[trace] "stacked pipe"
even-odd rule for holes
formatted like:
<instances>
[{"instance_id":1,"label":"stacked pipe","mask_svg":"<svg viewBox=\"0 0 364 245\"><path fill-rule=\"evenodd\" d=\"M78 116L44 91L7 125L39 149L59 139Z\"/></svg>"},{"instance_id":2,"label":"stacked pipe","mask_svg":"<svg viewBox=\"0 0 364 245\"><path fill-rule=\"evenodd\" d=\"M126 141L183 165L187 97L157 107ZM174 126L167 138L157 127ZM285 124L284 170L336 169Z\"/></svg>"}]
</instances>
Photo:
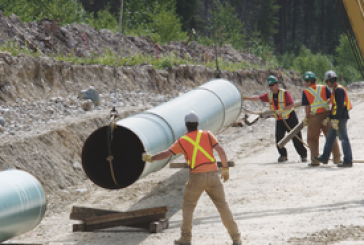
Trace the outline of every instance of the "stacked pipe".
<instances>
[{"instance_id":1,"label":"stacked pipe","mask_svg":"<svg viewBox=\"0 0 364 245\"><path fill-rule=\"evenodd\" d=\"M30 174L26 172L18 170L7 170L0 173L0 242L4 241L22 234L31 230L37 226L41 221L45 213L46 207L46 198L44 190L40 182Z\"/></svg>"}]
</instances>

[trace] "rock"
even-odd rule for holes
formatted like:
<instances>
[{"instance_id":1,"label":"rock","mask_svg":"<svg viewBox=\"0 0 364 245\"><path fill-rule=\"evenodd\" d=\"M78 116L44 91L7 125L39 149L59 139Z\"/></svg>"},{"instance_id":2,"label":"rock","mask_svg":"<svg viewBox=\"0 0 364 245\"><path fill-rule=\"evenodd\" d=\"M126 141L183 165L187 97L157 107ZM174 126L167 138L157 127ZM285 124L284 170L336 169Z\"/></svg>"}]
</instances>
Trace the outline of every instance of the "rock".
<instances>
[{"instance_id":1,"label":"rock","mask_svg":"<svg viewBox=\"0 0 364 245\"><path fill-rule=\"evenodd\" d=\"M83 110L88 111L90 111L92 108L93 104L91 103L94 103L90 100L86 100L84 101L83 101L81 106Z\"/></svg>"},{"instance_id":2,"label":"rock","mask_svg":"<svg viewBox=\"0 0 364 245\"><path fill-rule=\"evenodd\" d=\"M91 87L87 90L81 90L79 94L79 98L85 100L90 100L95 104L93 105L98 106L100 103L100 98L99 93L93 86L89 86Z\"/></svg>"}]
</instances>

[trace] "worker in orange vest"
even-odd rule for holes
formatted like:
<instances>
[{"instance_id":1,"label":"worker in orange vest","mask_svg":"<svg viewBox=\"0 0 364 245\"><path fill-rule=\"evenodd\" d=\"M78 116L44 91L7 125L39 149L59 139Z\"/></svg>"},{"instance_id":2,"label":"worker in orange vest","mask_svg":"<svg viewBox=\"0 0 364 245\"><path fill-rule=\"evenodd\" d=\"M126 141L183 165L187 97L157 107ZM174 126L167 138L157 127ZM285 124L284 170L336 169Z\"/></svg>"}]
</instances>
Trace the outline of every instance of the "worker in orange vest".
<instances>
[{"instance_id":1,"label":"worker in orange vest","mask_svg":"<svg viewBox=\"0 0 364 245\"><path fill-rule=\"evenodd\" d=\"M349 112L352 108L352 105L345 88L338 84L337 79L337 74L331 70L325 73L325 81L329 87L333 88L331 95L331 102L332 106L330 116L331 122L331 126L327 134L326 140L323 153L321 156L315 158L318 162L327 163L328 161L329 155L333 146L333 145L337 135L341 141L344 158L343 156L343 162L336 165L339 167L352 167L353 165L352 152L350 143L347 132L347 122L349 118Z\"/></svg>"},{"instance_id":2,"label":"worker in orange vest","mask_svg":"<svg viewBox=\"0 0 364 245\"><path fill-rule=\"evenodd\" d=\"M278 86L278 79L274 76L268 76L267 83L270 89L268 93L262 94L264 95L250 97L244 96L244 100L255 101L269 102L271 110L275 111L276 125L275 133L276 143L278 143L284 137L286 132L288 132L295 127L298 123L298 119L294 109L294 102L291 96L287 90L280 89ZM295 137L292 140L295 148L298 153L301 157L302 162L307 162L307 150L303 144L304 143ZM280 148L277 146L278 151L280 155L277 162L284 162L288 160L287 151L285 147ZM301 133L300 131L297 135L301 140L302 138ZM287 124L291 128L289 129L286 125ZM283 119L287 122L284 123Z\"/></svg>"},{"instance_id":3,"label":"worker in orange vest","mask_svg":"<svg viewBox=\"0 0 364 245\"><path fill-rule=\"evenodd\" d=\"M329 129L331 125L330 121L327 119L329 115L329 102L328 100L331 96L331 91L324 85L316 85L316 77L313 72L309 71L304 74L303 78L305 85L306 89L303 90L302 99L302 106L306 106L305 110L306 112L306 117L304 120L304 124L308 126L307 133L307 142L309 146L311 153L311 163L307 165L310 167L315 167L320 166L320 162L316 161L313 157L318 157L319 153L319 142L320 130L322 130L325 136L326 136ZM339 146L337 138L334 143L332 151L334 164L338 164L341 160L340 159L341 155Z\"/></svg>"},{"instance_id":4,"label":"worker in orange vest","mask_svg":"<svg viewBox=\"0 0 364 245\"><path fill-rule=\"evenodd\" d=\"M226 201L224 189L218 175L218 167L215 159L213 155L213 150L217 151L221 160L222 165L221 174L221 178L226 182L229 178L229 169L225 152L215 137L211 132L207 131L198 130L199 118L195 112L189 112L185 117L185 123L188 133L183 136L174 143L170 148L155 155L151 155L144 153L142 157L143 161L148 162L165 159L173 155L177 155L183 153L189 167L190 173L190 177L188 182L185 187L183 206L183 222L181 228L181 237L173 243L176 245L190 245L192 238L192 227L193 213L201 194L205 191L209 196L217 208L224 224L233 241L233 245L241 245L242 243L238 227L234 219L231 211Z\"/></svg>"}]
</instances>

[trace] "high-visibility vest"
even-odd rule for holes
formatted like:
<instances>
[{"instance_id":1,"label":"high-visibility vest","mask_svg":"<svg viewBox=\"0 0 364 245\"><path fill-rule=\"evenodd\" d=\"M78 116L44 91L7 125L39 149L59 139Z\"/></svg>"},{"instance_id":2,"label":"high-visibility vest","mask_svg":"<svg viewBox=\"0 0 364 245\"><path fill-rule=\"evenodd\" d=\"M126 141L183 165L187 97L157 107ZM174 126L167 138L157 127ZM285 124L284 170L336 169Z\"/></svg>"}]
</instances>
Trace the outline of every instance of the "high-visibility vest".
<instances>
[{"instance_id":1,"label":"high-visibility vest","mask_svg":"<svg viewBox=\"0 0 364 245\"><path fill-rule=\"evenodd\" d=\"M180 138L179 141L186 155L186 159L189 167L192 170L200 165L207 163L213 163L216 161L213 155L213 150L209 136L207 131L197 130L188 133Z\"/></svg>"},{"instance_id":2,"label":"high-visibility vest","mask_svg":"<svg viewBox=\"0 0 364 245\"><path fill-rule=\"evenodd\" d=\"M347 92L344 87L340 86L342 85L337 85L334 89L331 95L331 102L332 106L331 113L332 115L336 115L337 111L337 104L335 98L335 90L338 88L342 88L344 90L345 94L344 102L344 106L348 111L352 109L353 108L350 100L347 94Z\"/></svg>"},{"instance_id":3,"label":"high-visibility vest","mask_svg":"<svg viewBox=\"0 0 364 245\"><path fill-rule=\"evenodd\" d=\"M286 105L285 94L286 90L279 89L278 92L278 107L276 107L274 101L273 97L273 93L271 90L268 94L269 101L271 110L275 110L274 111L282 109L287 106ZM294 109L292 107L290 110L286 110L283 114L279 115L274 114L275 118L278 120L282 120L282 116L285 120L289 118L290 114Z\"/></svg>"},{"instance_id":4,"label":"high-visibility vest","mask_svg":"<svg viewBox=\"0 0 364 245\"><path fill-rule=\"evenodd\" d=\"M320 85L311 85L311 86L304 90L304 92L310 105L311 112L309 113L312 115L323 113L327 111L329 111L329 104L327 98L326 90L326 86Z\"/></svg>"}]
</instances>

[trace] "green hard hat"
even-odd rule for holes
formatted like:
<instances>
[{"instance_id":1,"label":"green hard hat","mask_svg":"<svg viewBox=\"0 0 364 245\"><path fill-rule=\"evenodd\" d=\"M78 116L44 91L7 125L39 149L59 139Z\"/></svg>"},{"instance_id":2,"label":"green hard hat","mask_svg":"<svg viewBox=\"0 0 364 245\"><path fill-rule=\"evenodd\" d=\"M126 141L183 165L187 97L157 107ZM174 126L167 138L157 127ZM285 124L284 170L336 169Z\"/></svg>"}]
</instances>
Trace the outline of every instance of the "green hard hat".
<instances>
[{"instance_id":1,"label":"green hard hat","mask_svg":"<svg viewBox=\"0 0 364 245\"><path fill-rule=\"evenodd\" d=\"M306 81L314 81L312 80L316 81L316 77L314 73L310 71L309 71L305 73L303 77L303 80Z\"/></svg>"},{"instance_id":2,"label":"green hard hat","mask_svg":"<svg viewBox=\"0 0 364 245\"><path fill-rule=\"evenodd\" d=\"M274 76L272 75L268 77L267 82L268 87L270 84L278 83L278 79Z\"/></svg>"}]
</instances>

